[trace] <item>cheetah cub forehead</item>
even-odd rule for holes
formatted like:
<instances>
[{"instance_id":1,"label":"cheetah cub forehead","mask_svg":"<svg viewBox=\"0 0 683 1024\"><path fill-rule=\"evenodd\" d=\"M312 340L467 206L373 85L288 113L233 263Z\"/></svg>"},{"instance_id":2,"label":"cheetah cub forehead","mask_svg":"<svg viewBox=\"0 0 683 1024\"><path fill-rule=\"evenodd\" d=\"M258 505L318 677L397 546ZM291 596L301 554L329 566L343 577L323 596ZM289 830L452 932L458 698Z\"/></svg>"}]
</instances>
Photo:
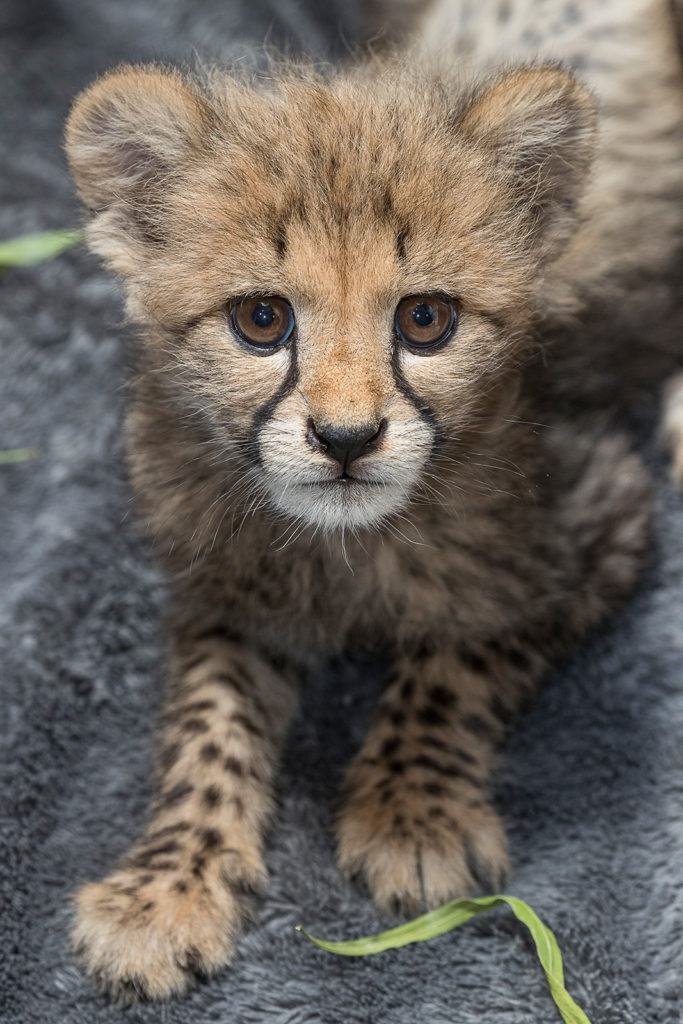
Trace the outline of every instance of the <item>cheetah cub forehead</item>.
<instances>
[{"instance_id":1,"label":"cheetah cub forehead","mask_svg":"<svg viewBox=\"0 0 683 1024\"><path fill-rule=\"evenodd\" d=\"M203 82L154 68L126 68L107 75L77 100L68 125L67 150L77 183L91 214L89 243L125 280L130 317L148 327L142 343L168 371L169 408L191 406L229 474L251 481L275 510L325 530L374 526L412 500L429 478L439 451L456 451L464 436L486 428L538 306L544 266L559 253L573 230L579 196L591 157L595 113L590 96L568 75L551 65L513 70L495 81L464 89L445 78L385 65L321 79L309 72L284 72L257 89L218 72Z\"/></svg>"}]
</instances>

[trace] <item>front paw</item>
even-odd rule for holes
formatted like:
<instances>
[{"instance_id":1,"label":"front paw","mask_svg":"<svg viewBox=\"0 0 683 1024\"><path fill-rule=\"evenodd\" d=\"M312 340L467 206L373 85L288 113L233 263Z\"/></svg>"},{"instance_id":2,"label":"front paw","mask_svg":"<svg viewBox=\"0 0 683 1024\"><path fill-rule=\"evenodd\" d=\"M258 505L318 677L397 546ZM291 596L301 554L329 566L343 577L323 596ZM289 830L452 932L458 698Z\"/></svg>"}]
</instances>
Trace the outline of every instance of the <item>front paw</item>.
<instances>
[{"instance_id":1,"label":"front paw","mask_svg":"<svg viewBox=\"0 0 683 1024\"><path fill-rule=\"evenodd\" d=\"M472 894L477 882L491 892L499 891L508 871L507 845L501 819L484 799L443 793L437 798L426 793L385 791L352 795L338 823L339 867L349 878L364 878L377 905L387 913L408 915L439 906L451 899Z\"/></svg>"},{"instance_id":2,"label":"front paw","mask_svg":"<svg viewBox=\"0 0 683 1024\"><path fill-rule=\"evenodd\" d=\"M245 871L242 859L228 856L214 871L208 870L199 877L171 872L122 869L103 881L85 885L76 895L76 922L73 933L74 948L100 987L124 1004L141 999L159 999L182 993L200 976L212 973L231 959L234 937L244 916L244 893L262 886L265 875L264 867L258 863Z\"/></svg>"}]
</instances>

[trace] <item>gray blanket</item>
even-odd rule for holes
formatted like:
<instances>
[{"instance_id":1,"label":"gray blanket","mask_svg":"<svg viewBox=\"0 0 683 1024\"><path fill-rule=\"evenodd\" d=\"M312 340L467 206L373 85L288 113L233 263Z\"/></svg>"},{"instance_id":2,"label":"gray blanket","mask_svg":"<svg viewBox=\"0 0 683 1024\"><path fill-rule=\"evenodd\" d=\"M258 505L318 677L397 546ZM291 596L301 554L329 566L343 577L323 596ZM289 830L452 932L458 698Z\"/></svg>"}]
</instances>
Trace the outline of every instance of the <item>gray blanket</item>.
<instances>
[{"instance_id":1,"label":"gray blanket","mask_svg":"<svg viewBox=\"0 0 683 1024\"><path fill-rule=\"evenodd\" d=\"M380 684L379 667L356 660L336 665L312 683L289 740L279 784L279 811L267 852L272 884L241 941L235 963L181 1001L121 1010L93 991L68 951L69 895L76 885L111 868L141 827L150 793L151 737L162 694L161 635L164 589L136 532L122 466L120 428L132 338L123 326L117 287L86 252L75 250L45 265L5 273L0 280L0 449L36 445L41 455L21 465L0 466L0 680L2 740L0 795L0 1020L5 1024L198 1024L204 1022L247 1024L408 1024L543 1024L558 1019L530 941L511 916L499 910L439 939L367 959L339 959L315 949L293 930L298 922L323 937L353 937L374 932L388 924L336 871L331 827L341 770L361 737ZM558 935L570 990L595 1024L680 1024L683 970L683 505L666 481L666 470L646 429L639 439L659 479L657 537L650 570L633 600L550 680L539 702L514 726L498 772L496 801L508 821L515 870L508 890L530 902ZM78 213L59 144L70 97L98 72L123 59L194 59L194 53L233 57L264 39L336 58L352 45L358 29L351 3L300 4L290 0L123 0L4 0L0 8L0 143L2 155L0 237L75 224Z\"/></svg>"}]
</instances>

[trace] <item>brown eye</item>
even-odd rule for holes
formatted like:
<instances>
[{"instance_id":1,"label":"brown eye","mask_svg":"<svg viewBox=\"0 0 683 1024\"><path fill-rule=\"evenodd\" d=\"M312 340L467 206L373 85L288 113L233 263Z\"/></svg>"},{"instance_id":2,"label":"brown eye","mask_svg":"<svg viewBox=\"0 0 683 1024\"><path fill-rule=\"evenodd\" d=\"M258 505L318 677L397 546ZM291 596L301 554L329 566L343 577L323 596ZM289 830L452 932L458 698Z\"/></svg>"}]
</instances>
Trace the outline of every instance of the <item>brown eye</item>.
<instances>
[{"instance_id":1,"label":"brown eye","mask_svg":"<svg viewBox=\"0 0 683 1024\"><path fill-rule=\"evenodd\" d=\"M231 309L231 320L236 333L249 344L255 347L271 351L284 344L291 336L294 326L294 315L290 305L284 299L270 296L264 297L259 296L247 298L235 303Z\"/></svg>"},{"instance_id":2,"label":"brown eye","mask_svg":"<svg viewBox=\"0 0 683 1024\"><path fill-rule=\"evenodd\" d=\"M433 295L419 295L405 298L398 305L395 316L395 327L398 337L412 349L434 349L447 341L454 331L457 324L457 307L453 301Z\"/></svg>"}]
</instances>

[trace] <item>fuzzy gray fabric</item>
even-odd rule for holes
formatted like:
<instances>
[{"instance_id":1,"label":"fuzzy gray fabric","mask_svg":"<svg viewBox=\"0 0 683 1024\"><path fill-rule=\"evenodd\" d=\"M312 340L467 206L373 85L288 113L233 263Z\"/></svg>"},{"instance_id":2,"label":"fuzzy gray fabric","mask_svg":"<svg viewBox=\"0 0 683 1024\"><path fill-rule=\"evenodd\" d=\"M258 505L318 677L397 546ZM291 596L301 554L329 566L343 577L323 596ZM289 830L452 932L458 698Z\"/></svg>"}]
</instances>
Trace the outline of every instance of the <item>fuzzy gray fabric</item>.
<instances>
[{"instance_id":1,"label":"fuzzy gray fabric","mask_svg":"<svg viewBox=\"0 0 683 1024\"><path fill-rule=\"evenodd\" d=\"M272 884L240 942L235 963L182 1000L121 1010L93 991L69 953L69 894L77 884L109 870L138 832L150 793L151 738L162 692L161 633L165 588L152 569L148 548L136 536L122 465L120 429L129 359L116 286L86 252L74 251L37 268L7 272L0 281L0 449L36 445L42 454L36 461L0 468L0 657L2 748L0 791L0 1020L5 1024L268 1024L448 1024L543 1024L558 1018L529 939L511 916L500 910L438 940L360 960L336 958L315 949L293 930L298 922L323 937L352 937L374 932L388 924L336 871L331 827L340 772L361 738L380 684L379 667L357 661L331 667L326 677L313 680L287 747L279 785L279 811L267 852ZM651 568L634 600L550 681L541 698L513 730L498 774L496 802L507 818L515 871L508 890L528 901L555 930L566 961L568 987L594 1024L680 1024L683 959L683 504L666 482L665 470L647 437L641 439L659 480L657 543ZM100 71L123 59L193 59L194 51L232 58L265 38L318 54L342 55L358 30L351 4L292 0L116 0L5 0L0 10L2 201L0 236L73 225L79 216L59 144L70 97Z\"/></svg>"}]
</instances>

